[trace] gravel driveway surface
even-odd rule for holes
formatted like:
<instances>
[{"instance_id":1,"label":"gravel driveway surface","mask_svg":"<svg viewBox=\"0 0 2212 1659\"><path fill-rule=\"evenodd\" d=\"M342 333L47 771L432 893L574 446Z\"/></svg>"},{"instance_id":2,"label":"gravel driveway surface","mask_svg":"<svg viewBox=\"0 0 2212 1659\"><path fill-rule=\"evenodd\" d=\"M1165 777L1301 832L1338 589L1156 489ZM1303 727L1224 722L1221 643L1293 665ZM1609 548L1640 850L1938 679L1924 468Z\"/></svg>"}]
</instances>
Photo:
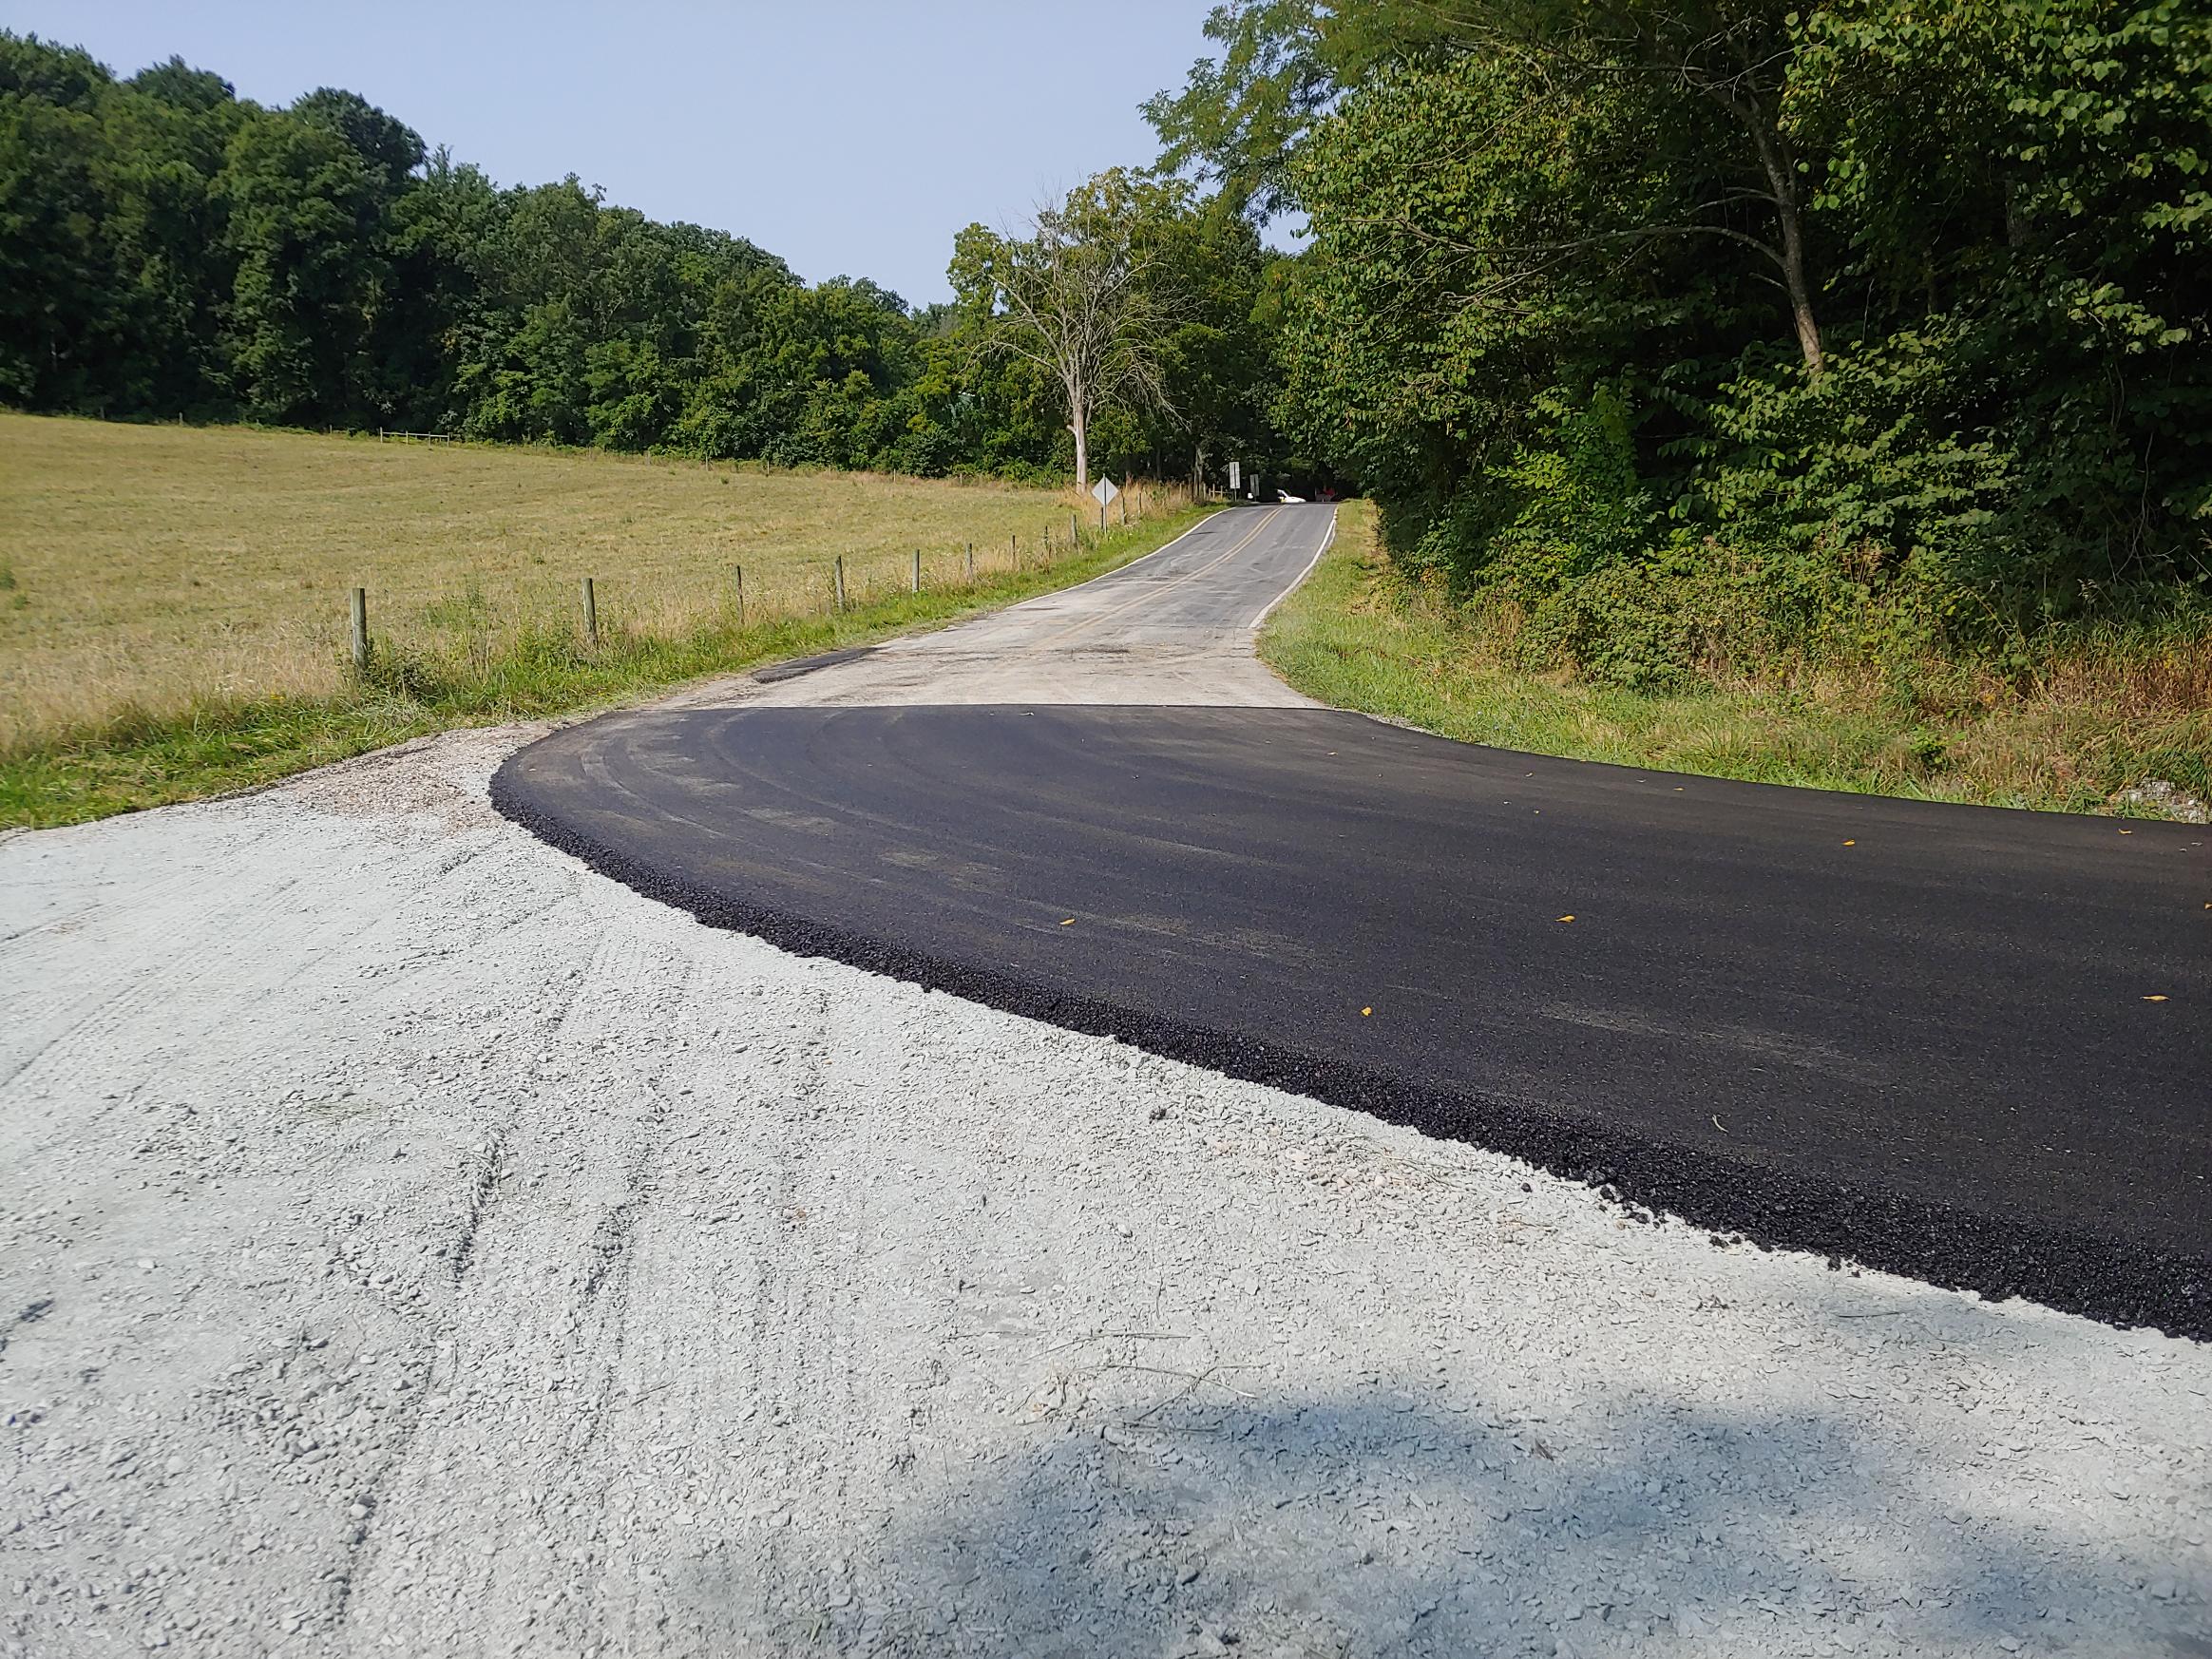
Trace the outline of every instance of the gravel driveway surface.
<instances>
[{"instance_id":1,"label":"gravel driveway surface","mask_svg":"<svg viewBox=\"0 0 2212 1659\"><path fill-rule=\"evenodd\" d=\"M436 738L244 799L0 843L0 952L11 1014L0 1030L0 1650L12 1654L586 1654L2206 1653L2212 1349L1630 1222L1596 1195L1484 1154L702 927L596 876L490 813L483 791L517 731Z\"/></svg>"},{"instance_id":2,"label":"gravel driveway surface","mask_svg":"<svg viewBox=\"0 0 2212 1659\"><path fill-rule=\"evenodd\" d=\"M489 775L536 728L452 734L363 758L257 796L0 840L0 1655L784 1655L1989 1654L2212 1655L2212 1347L1718 1241L1489 1154L702 926L592 873L490 810ZM1151 643L1167 682L1203 685L1233 632ZM1034 672L1076 697L1102 668L1039 659ZM855 669L913 684L913 664L883 653ZM1225 697L1269 699L1233 664Z\"/></svg>"}]
</instances>

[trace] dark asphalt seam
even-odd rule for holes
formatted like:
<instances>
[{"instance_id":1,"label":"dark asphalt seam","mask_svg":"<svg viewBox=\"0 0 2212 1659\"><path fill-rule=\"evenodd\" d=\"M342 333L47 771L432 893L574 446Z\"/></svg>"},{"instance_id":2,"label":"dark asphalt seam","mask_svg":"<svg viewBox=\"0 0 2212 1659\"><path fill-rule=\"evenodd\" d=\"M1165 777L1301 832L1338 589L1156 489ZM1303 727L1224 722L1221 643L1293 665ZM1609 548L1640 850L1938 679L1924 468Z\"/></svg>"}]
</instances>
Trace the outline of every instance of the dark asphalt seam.
<instances>
[{"instance_id":1,"label":"dark asphalt seam","mask_svg":"<svg viewBox=\"0 0 2212 1659\"><path fill-rule=\"evenodd\" d=\"M880 648L872 645L842 649L811 657L776 663L753 672L750 677L756 683L767 684L792 678L823 669L860 659L872 654Z\"/></svg>"},{"instance_id":2,"label":"dark asphalt seam","mask_svg":"<svg viewBox=\"0 0 2212 1659\"><path fill-rule=\"evenodd\" d=\"M2212 1261L2016 1217L1998 1217L1801 1175L1650 1140L1604 1120L1561 1117L1534 1107L1316 1054L1301 1053L1164 1014L1063 993L991 966L949 959L700 887L606 845L530 799L511 756L491 780L490 800L503 815L608 878L717 928L749 934L793 954L826 958L1076 1032L1111 1037L1154 1054L1351 1110L1439 1138L1502 1153L1617 1199L1630 1212L1655 1211L1765 1248L1803 1250L1997 1300L2015 1296L2121 1327L2148 1326L2177 1337L2212 1342Z\"/></svg>"}]
</instances>

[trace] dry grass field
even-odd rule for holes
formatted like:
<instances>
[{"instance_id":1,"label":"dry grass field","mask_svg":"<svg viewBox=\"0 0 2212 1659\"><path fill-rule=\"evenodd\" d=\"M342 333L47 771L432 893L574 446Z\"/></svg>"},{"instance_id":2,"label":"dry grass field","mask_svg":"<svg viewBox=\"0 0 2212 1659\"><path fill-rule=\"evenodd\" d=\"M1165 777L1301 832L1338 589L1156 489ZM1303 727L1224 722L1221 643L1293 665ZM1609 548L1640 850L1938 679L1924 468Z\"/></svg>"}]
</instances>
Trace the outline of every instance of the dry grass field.
<instances>
[{"instance_id":1,"label":"dry grass field","mask_svg":"<svg viewBox=\"0 0 2212 1659\"><path fill-rule=\"evenodd\" d=\"M1108 529L1075 493L842 473L806 473L605 455L230 429L134 427L0 413L0 829L60 824L238 789L436 730L584 712L650 697L688 680L932 626L1100 573L1159 545L1201 511L1183 490L1132 488ZM349 593L368 589L372 655L357 672L349 650ZM596 582L598 634L582 627L579 584ZM843 560L846 603L832 606L834 562Z\"/></svg>"},{"instance_id":2,"label":"dry grass field","mask_svg":"<svg viewBox=\"0 0 2212 1659\"><path fill-rule=\"evenodd\" d=\"M488 658L523 630L572 624L581 577L593 576L602 628L666 638L691 631L734 602L733 569L742 564L749 620L825 608L833 558L844 555L854 605L908 585L914 550L925 552L925 584L961 581L970 542L983 575L1039 557L1048 528L1064 554L1072 503L1052 492L990 485L835 473L794 473L632 457L219 429L133 426L0 413L0 755L18 753L128 717L161 719L276 696L319 698L343 691L348 590L368 587L372 632L382 640L425 653Z\"/></svg>"}]
</instances>

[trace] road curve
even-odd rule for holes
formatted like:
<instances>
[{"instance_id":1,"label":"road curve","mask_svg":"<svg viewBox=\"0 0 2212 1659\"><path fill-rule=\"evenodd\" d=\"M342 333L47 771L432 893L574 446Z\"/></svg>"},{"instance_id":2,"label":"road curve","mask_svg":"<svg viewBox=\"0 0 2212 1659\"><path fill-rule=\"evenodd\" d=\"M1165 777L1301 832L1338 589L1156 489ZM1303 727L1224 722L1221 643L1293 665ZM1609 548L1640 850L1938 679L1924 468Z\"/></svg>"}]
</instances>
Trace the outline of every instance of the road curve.
<instances>
[{"instance_id":1,"label":"road curve","mask_svg":"<svg viewBox=\"0 0 2212 1659\"><path fill-rule=\"evenodd\" d=\"M894 641L830 674L810 674L791 679L771 670L772 690L745 685L738 694L749 706L921 703L1195 704L1221 706L1314 706L1267 671L1252 655L1253 631L1263 612L1310 568L1333 528L1333 509L1324 505L1243 507L1211 515L1164 547L1103 577L944 629ZM684 700L689 703L728 701L727 685Z\"/></svg>"},{"instance_id":2,"label":"road curve","mask_svg":"<svg viewBox=\"0 0 2212 1659\"><path fill-rule=\"evenodd\" d=\"M1644 772L1459 745L1278 696L1259 697L1248 641L1258 612L1309 563L1327 523L1317 509L1244 509L1152 563L997 619L707 705L617 715L562 732L515 754L493 782L501 810L614 877L718 924L1516 1154L1710 1228L2109 1319L2212 1338L2212 891L2204 830L1825 793ZM1136 662L1119 696L1097 695L1115 656ZM1159 689L1227 687L1215 707ZM1022 696L971 699L993 681Z\"/></svg>"}]
</instances>

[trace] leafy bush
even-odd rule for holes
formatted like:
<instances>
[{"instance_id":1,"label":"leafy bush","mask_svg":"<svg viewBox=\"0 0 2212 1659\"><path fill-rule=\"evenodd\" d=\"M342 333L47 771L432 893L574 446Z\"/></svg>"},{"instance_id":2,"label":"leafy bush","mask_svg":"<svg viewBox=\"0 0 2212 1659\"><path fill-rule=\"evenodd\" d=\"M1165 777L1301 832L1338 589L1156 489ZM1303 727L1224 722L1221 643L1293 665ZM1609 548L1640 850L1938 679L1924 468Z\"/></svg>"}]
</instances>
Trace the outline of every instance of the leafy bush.
<instances>
[{"instance_id":1,"label":"leafy bush","mask_svg":"<svg viewBox=\"0 0 2212 1659\"><path fill-rule=\"evenodd\" d=\"M1742 666L1968 655L2028 675L2040 635L2103 617L2139 628L2174 616L2212 628L2212 14L2167 0L2114 8L2095 0L1840 0L1825 7L1359 1L1316 21L1299 7L1245 9L1220 22L1247 79L1217 73L1159 112L1185 147L1204 145L1224 178L1268 178L1308 214L1314 241L1293 278L1284 415L1294 433L1363 478L1380 498L1392 556L1465 601L1512 607L1520 655L1622 684L1665 685ZM1236 150L1259 135L1287 147L1280 167ZM1212 119L1240 97L1249 122Z\"/></svg>"}]
</instances>

